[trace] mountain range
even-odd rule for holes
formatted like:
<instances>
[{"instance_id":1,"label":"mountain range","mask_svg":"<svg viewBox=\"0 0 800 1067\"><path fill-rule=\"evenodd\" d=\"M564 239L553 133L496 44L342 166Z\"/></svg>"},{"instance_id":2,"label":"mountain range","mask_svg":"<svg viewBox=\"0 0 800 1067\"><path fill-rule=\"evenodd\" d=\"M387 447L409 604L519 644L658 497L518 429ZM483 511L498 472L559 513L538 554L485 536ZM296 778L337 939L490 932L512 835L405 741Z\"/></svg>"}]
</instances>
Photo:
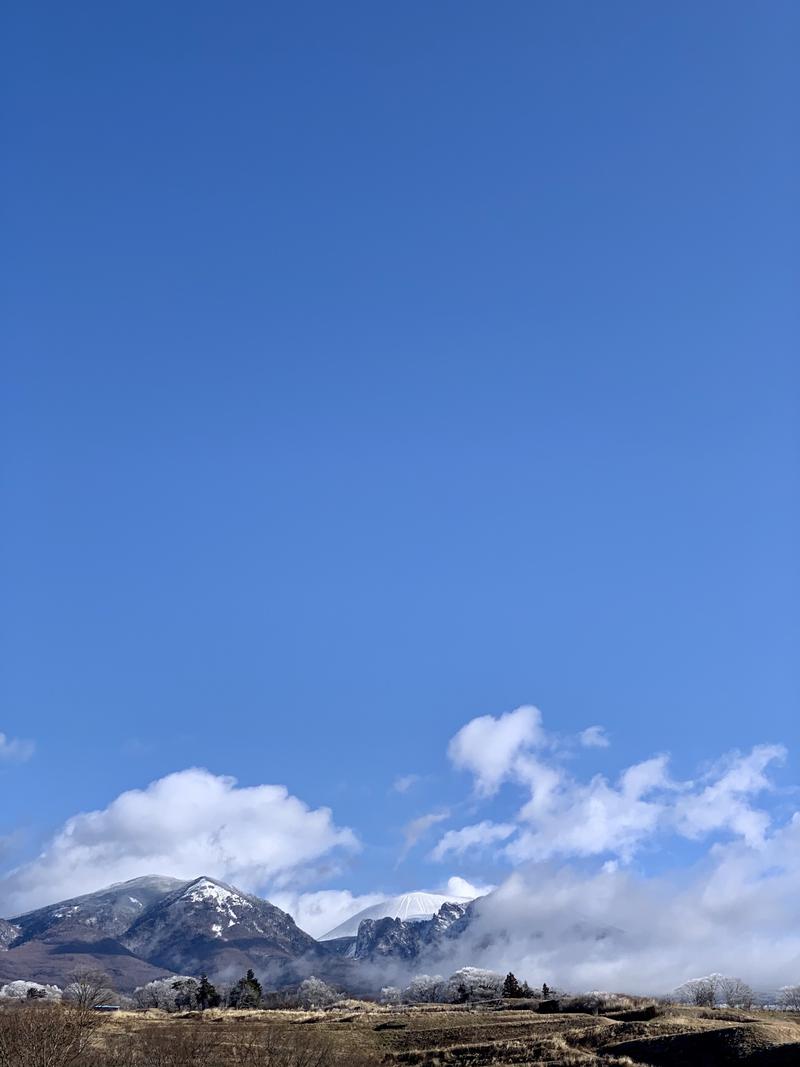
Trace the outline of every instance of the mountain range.
<instances>
[{"instance_id":1,"label":"mountain range","mask_svg":"<svg viewBox=\"0 0 800 1067\"><path fill-rule=\"evenodd\" d=\"M475 901L424 893L404 894L363 911L318 940L299 928L292 917L268 901L206 876L188 881L149 875L0 921L0 984L17 979L64 985L72 972L86 968L105 970L121 993L164 975L207 973L213 980L232 980L251 967L268 988L287 988L313 974L352 992L368 992L402 970L411 973L464 932L474 915Z\"/></svg>"}]
</instances>

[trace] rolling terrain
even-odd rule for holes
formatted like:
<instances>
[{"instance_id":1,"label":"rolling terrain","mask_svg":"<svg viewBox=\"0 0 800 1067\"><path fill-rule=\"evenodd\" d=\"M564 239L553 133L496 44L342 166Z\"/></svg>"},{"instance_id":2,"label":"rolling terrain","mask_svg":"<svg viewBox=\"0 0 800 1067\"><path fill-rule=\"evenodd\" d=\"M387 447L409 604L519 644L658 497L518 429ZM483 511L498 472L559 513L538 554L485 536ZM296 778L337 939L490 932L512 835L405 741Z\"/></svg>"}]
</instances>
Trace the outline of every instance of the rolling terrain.
<instances>
[{"instance_id":1,"label":"rolling terrain","mask_svg":"<svg viewBox=\"0 0 800 1067\"><path fill-rule=\"evenodd\" d=\"M207 1012L175 1019L158 1012L141 1015L127 1013L105 1020L95 1044L104 1050L103 1067L117 1067L116 1050L122 1055L119 1064L127 1064L124 1054L138 1044L152 1049L169 1047L173 1067L187 1067L199 1052L224 1067L237 1062L237 1050L262 1046L271 1050L277 1063L296 1064L402 1067L507 1067L634 1067L795 1067L800 1061L800 1020L787 1013L713 1011L665 1006L653 1018L640 1018L648 1012L619 1012L606 1015L568 1014L543 1016L523 1006L511 1011L504 1004L486 1008L416 1007L399 1010L351 1001L326 1011ZM277 1057L278 1048L287 1058Z\"/></svg>"}]
</instances>

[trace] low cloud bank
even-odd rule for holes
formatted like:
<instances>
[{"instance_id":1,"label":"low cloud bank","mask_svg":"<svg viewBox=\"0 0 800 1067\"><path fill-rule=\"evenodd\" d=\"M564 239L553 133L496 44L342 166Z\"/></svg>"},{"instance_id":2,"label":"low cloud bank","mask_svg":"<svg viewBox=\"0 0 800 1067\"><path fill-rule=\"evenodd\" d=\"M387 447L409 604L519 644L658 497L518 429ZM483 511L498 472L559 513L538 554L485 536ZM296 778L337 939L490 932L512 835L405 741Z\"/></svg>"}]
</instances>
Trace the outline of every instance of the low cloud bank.
<instances>
[{"instance_id":1,"label":"low cloud bank","mask_svg":"<svg viewBox=\"0 0 800 1067\"><path fill-rule=\"evenodd\" d=\"M800 982L800 814L776 833L757 851L742 841L714 847L705 862L682 880L666 877L647 879L612 864L589 875L573 868L538 865L515 872L496 892L476 903L477 916L465 935L446 949L439 966L445 971L469 964L517 974L519 978L569 989L667 993L683 982L715 971L739 976L762 991Z\"/></svg>"}]
</instances>

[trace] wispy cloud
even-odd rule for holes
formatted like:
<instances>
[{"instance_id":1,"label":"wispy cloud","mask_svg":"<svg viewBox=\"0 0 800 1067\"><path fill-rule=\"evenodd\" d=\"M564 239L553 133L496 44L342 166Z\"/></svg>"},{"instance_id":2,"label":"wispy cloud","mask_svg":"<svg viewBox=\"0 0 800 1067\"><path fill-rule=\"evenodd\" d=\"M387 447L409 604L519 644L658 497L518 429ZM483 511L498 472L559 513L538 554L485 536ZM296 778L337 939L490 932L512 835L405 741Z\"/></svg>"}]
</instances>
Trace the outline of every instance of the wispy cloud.
<instances>
[{"instance_id":1,"label":"wispy cloud","mask_svg":"<svg viewBox=\"0 0 800 1067\"><path fill-rule=\"evenodd\" d=\"M31 758L35 750L35 744L32 740L13 739L0 732L0 761L13 762L24 762Z\"/></svg>"},{"instance_id":2,"label":"wispy cloud","mask_svg":"<svg viewBox=\"0 0 800 1067\"><path fill-rule=\"evenodd\" d=\"M594 725L585 729L578 735L581 745L588 748L606 748L610 746L610 741L603 727L598 725Z\"/></svg>"},{"instance_id":3,"label":"wispy cloud","mask_svg":"<svg viewBox=\"0 0 800 1067\"><path fill-rule=\"evenodd\" d=\"M404 844L398 859L398 863L402 861L414 847L433 826L444 821L450 817L450 810L443 810L425 814L409 822L403 829Z\"/></svg>"},{"instance_id":4,"label":"wispy cloud","mask_svg":"<svg viewBox=\"0 0 800 1067\"><path fill-rule=\"evenodd\" d=\"M392 785L392 789L396 792L402 794L408 793L420 780L420 776L412 773L406 775L402 775L395 778Z\"/></svg>"},{"instance_id":5,"label":"wispy cloud","mask_svg":"<svg viewBox=\"0 0 800 1067\"><path fill-rule=\"evenodd\" d=\"M444 834L431 853L431 858L440 861L450 855L460 856L468 851L473 851L506 840L516 832L517 828L514 824L504 823L499 824L486 820L476 824L467 826L459 830L451 830Z\"/></svg>"}]
</instances>

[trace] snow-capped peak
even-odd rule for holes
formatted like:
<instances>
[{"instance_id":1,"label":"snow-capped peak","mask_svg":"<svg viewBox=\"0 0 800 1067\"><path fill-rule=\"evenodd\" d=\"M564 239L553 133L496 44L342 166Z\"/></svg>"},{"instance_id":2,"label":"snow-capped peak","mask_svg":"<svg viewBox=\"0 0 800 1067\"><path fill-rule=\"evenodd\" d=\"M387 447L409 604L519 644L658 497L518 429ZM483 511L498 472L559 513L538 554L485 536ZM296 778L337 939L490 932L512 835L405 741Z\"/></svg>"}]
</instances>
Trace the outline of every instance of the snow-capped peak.
<instances>
[{"instance_id":1,"label":"snow-capped peak","mask_svg":"<svg viewBox=\"0 0 800 1067\"><path fill-rule=\"evenodd\" d=\"M189 885L183 894L184 898L196 903L204 901L212 901L219 905L225 905L235 897L238 904L242 899L230 889L207 878L201 878Z\"/></svg>"},{"instance_id":2,"label":"snow-capped peak","mask_svg":"<svg viewBox=\"0 0 800 1067\"><path fill-rule=\"evenodd\" d=\"M246 909L253 910L252 902L232 888L206 877L201 877L188 885L181 895L180 899L194 905L199 905L211 908L212 912L226 920L225 925L229 928L240 922L242 917L242 911Z\"/></svg>"}]
</instances>

